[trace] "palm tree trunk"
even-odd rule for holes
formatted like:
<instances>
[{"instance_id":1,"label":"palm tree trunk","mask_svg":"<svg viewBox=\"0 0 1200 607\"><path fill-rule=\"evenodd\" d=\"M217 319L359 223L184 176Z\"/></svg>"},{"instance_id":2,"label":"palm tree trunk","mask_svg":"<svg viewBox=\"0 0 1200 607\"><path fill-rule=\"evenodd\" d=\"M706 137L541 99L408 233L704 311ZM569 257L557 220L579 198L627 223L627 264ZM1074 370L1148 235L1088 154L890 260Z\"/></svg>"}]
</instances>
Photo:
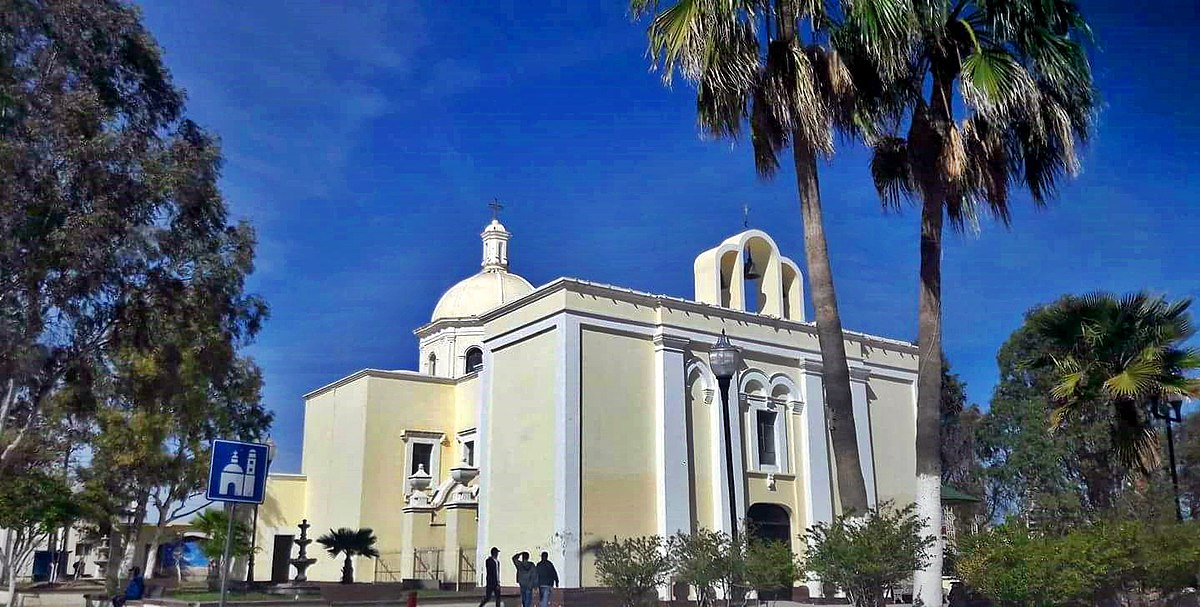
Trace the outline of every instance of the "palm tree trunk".
<instances>
[{"instance_id":1,"label":"palm tree trunk","mask_svg":"<svg viewBox=\"0 0 1200 607\"><path fill-rule=\"evenodd\" d=\"M346 551L344 563L342 570L342 576L341 583L346 584L353 584L353 572L352 557L350 553Z\"/></svg>"},{"instance_id":2,"label":"palm tree trunk","mask_svg":"<svg viewBox=\"0 0 1200 607\"><path fill-rule=\"evenodd\" d=\"M923 534L934 538L928 565L914 574L914 599L919 599L926 605L942 605L943 546L941 542L942 512L941 502L940 411L942 370L941 265L945 184L948 177L945 152L951 126L950 79L935 77L928 116L914 117L908 140L917 152L913 157L922 193L920 248L920 285L918 307L918 340L919 362L917 382L916 443L916 512L925 522Z\"/></svg>"},{"instance_id":3,"label":"palm tree trunk","mask_svg":"<svg viewBox=\"0 0 1200 607\"><path fill-rule=\"evenodd\" d=\"M941 584L943 557L941 542L942 512L940 500L941 479L939 410L941 386L941 285L940 266L942 227L942 203L940 197L932 200L928 195L922 206L920 252L920 274L921 286L919 294L918 331L919 366L917 379L916 450L917 481L916 502L918 516L925 520L925 534L933 536L937 540L931 551L929 565L915 575L915 596L919 596L925 605L941 605L942 588Z\"/></svg>"},{"instance_id":4,"label":"palm tree trunk","mask_svg":"<svg viewBox=\"0 0 1200 607\"><path fill-rule=\"evenodd\" d=\"M837 483L842 511L864 513L868 507L867 493L858 450L846 350L824 230L815 152L798 136L794 136L793 154L804 230L806 263L816 317L817 334L822 358L822 376L825 389L825 400L833 446Z\"/></svg>"}]
</instances>

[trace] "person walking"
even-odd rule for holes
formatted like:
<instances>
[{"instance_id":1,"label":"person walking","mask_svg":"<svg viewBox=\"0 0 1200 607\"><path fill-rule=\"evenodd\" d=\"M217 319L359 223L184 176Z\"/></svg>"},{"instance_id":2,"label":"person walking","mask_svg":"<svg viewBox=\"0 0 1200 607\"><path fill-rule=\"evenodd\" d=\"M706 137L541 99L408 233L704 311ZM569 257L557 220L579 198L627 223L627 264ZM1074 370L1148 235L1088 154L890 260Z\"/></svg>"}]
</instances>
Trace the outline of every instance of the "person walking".
<instances>
[{"instance_id":1,"label":"person walking","mask_svg":"<svg viewBox=\"0 0 1200 607\"><path fill-rule=\"evenodd\" d=\"M500 552L498 548L494 547L490 549L490 556L485 562L485 595L478 607L483 607L494 595L496 607L500 607L501 601L499 567L498 557Z\"/></svg>"},{"instance_id":2,"label":"person walking","mask_svg":"<svg viewBox=\"0 0 1200 607\"><path fill-rule=\"evenodd\" d=\"M551 594L554 587L558 586L559 580L557 572L553 564L548 558L548 553L543 551L540 556L540 560L536 565L536 569L538 580L540 607L548 607Z\"/></svg>"},{"instance_id":3,"label":"person walking","mask_svg":"<svg viewBox=\"0 0 1200 607\"><path fill-rule=\"evenodd\" d=\"M516 571L517 581L520 588L522 607L531 607L534 588L538 585L538 573L535 564L529 560L529 552L521 552L511 557Z\"/></svg>"}]
</instances>

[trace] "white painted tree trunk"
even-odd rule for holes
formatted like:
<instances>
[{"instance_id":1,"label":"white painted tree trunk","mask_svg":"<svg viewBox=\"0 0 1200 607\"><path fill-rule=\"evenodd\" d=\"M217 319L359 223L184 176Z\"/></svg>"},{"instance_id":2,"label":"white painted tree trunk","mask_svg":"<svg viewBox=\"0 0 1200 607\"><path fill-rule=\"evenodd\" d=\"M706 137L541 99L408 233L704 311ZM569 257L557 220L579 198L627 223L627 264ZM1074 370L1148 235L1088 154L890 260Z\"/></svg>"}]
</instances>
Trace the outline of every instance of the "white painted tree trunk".
<instances>
[{"instance_id":1,"label":"white painted tree trunk","mask_svg":"<svg viewBox=\"0 0 1200 607\"><path fill-rule=\"evenodd\" d=\"M941 537L942 511L940 500L941 476L925 475L918 475L916 503L918 517L925 520L925 526L921 534L932 537L936 540L930 549L929 566L916 572L914 576L914 602L918 601L926 607L940 607L942 603L942 581L941 576L943 561L943 554Z\"/></svg>"}]
</instances>

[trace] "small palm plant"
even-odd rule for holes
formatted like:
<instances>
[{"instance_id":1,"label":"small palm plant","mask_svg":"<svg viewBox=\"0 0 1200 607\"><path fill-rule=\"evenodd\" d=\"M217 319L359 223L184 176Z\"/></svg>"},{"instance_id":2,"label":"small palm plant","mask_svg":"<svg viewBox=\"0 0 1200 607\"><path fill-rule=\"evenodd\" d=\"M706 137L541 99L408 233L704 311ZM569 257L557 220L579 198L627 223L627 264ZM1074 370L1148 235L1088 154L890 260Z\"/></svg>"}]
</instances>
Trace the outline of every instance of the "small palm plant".
<instances>
[{"instance_id":1,"label":"small palm plant","mask_svg":"<svg viewBox=\"0 0 1200 607\"><path fill-rule=\"evenodd\" d=\"M377 540L371 528L363 528L355 530L347 528L338 528L318 538L317 542L326 548L329 554L335 558L341 554L345 559L342 571L341 584L352 584L354 579L352 557L363 556L370 558L377 558L380 554L374 546Z\"/></svg>"}]
</instances>

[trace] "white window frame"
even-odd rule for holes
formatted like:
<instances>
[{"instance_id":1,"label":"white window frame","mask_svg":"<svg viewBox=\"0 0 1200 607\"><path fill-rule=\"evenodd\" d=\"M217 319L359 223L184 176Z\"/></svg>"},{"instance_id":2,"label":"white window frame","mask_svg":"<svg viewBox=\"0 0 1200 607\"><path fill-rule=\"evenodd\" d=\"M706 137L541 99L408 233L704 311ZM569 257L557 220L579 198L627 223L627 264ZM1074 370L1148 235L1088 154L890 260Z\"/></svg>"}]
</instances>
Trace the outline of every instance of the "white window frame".
<instances>
[{"instance_id":1,"label":"white window frame","mask_svg":"<svg viewBox=\"0 0 1200 607\"><path fill-rule=\"evenodd\" d=\"M404 476L403 480L405 495L409 495L412 491L408 482L414 460L414 444L427 444L431 445L429 473L431 478L431 487L436 488L440 485L441 457L441 452L445 439L445 434L441 432L414 430L405 430L400 438L405 444L404 462L403 466Z\"/></svg>"},{"instance_id":2,"label":"white window frame","mask_svg":"<svg viewBox=\"0 0 1200 607\"><path fill-rule=\"evenodd\" d=\"M482 360L483 356L483 350L481 346L475 345L465 348L463 355L463 374L477 373L483 370L483 364ZM469 355L472 350L477 350L480 354L480 364L478 369L473 370L468 367L469 363Z\"/></svg>"},{"instance_id":3,"label":"white window frame","mask_svg":"<svg viewBox=\"0 0 1200 607\"><path fill-rule=\"evenodd\" d=\"M458 432L457 436L458 450L458 463L467 465L469 467L478 469L479 456L477 434L477 430L474 428ZM474 444L474 461L468 463L465 461L466 449L466 444L469 442Z\"/></svg>"},{"instance_id":4,"label":"white window frame","mask_svg":"<svg viewBox=\"0 0 1200 607\"><path fill-rule=\"evenodd\" d=\"M790 458L787 437L787 405L786 400L756 394L742 396L747 405L745 419L746 433L749 450L750 470L756 472L782 474L790 474L789 464ZM760 411L775 413L774 433L775 457L776 461L774 465L764 464L759 461L759 440L758 415Z\"/></svg>"}]
</instances>

